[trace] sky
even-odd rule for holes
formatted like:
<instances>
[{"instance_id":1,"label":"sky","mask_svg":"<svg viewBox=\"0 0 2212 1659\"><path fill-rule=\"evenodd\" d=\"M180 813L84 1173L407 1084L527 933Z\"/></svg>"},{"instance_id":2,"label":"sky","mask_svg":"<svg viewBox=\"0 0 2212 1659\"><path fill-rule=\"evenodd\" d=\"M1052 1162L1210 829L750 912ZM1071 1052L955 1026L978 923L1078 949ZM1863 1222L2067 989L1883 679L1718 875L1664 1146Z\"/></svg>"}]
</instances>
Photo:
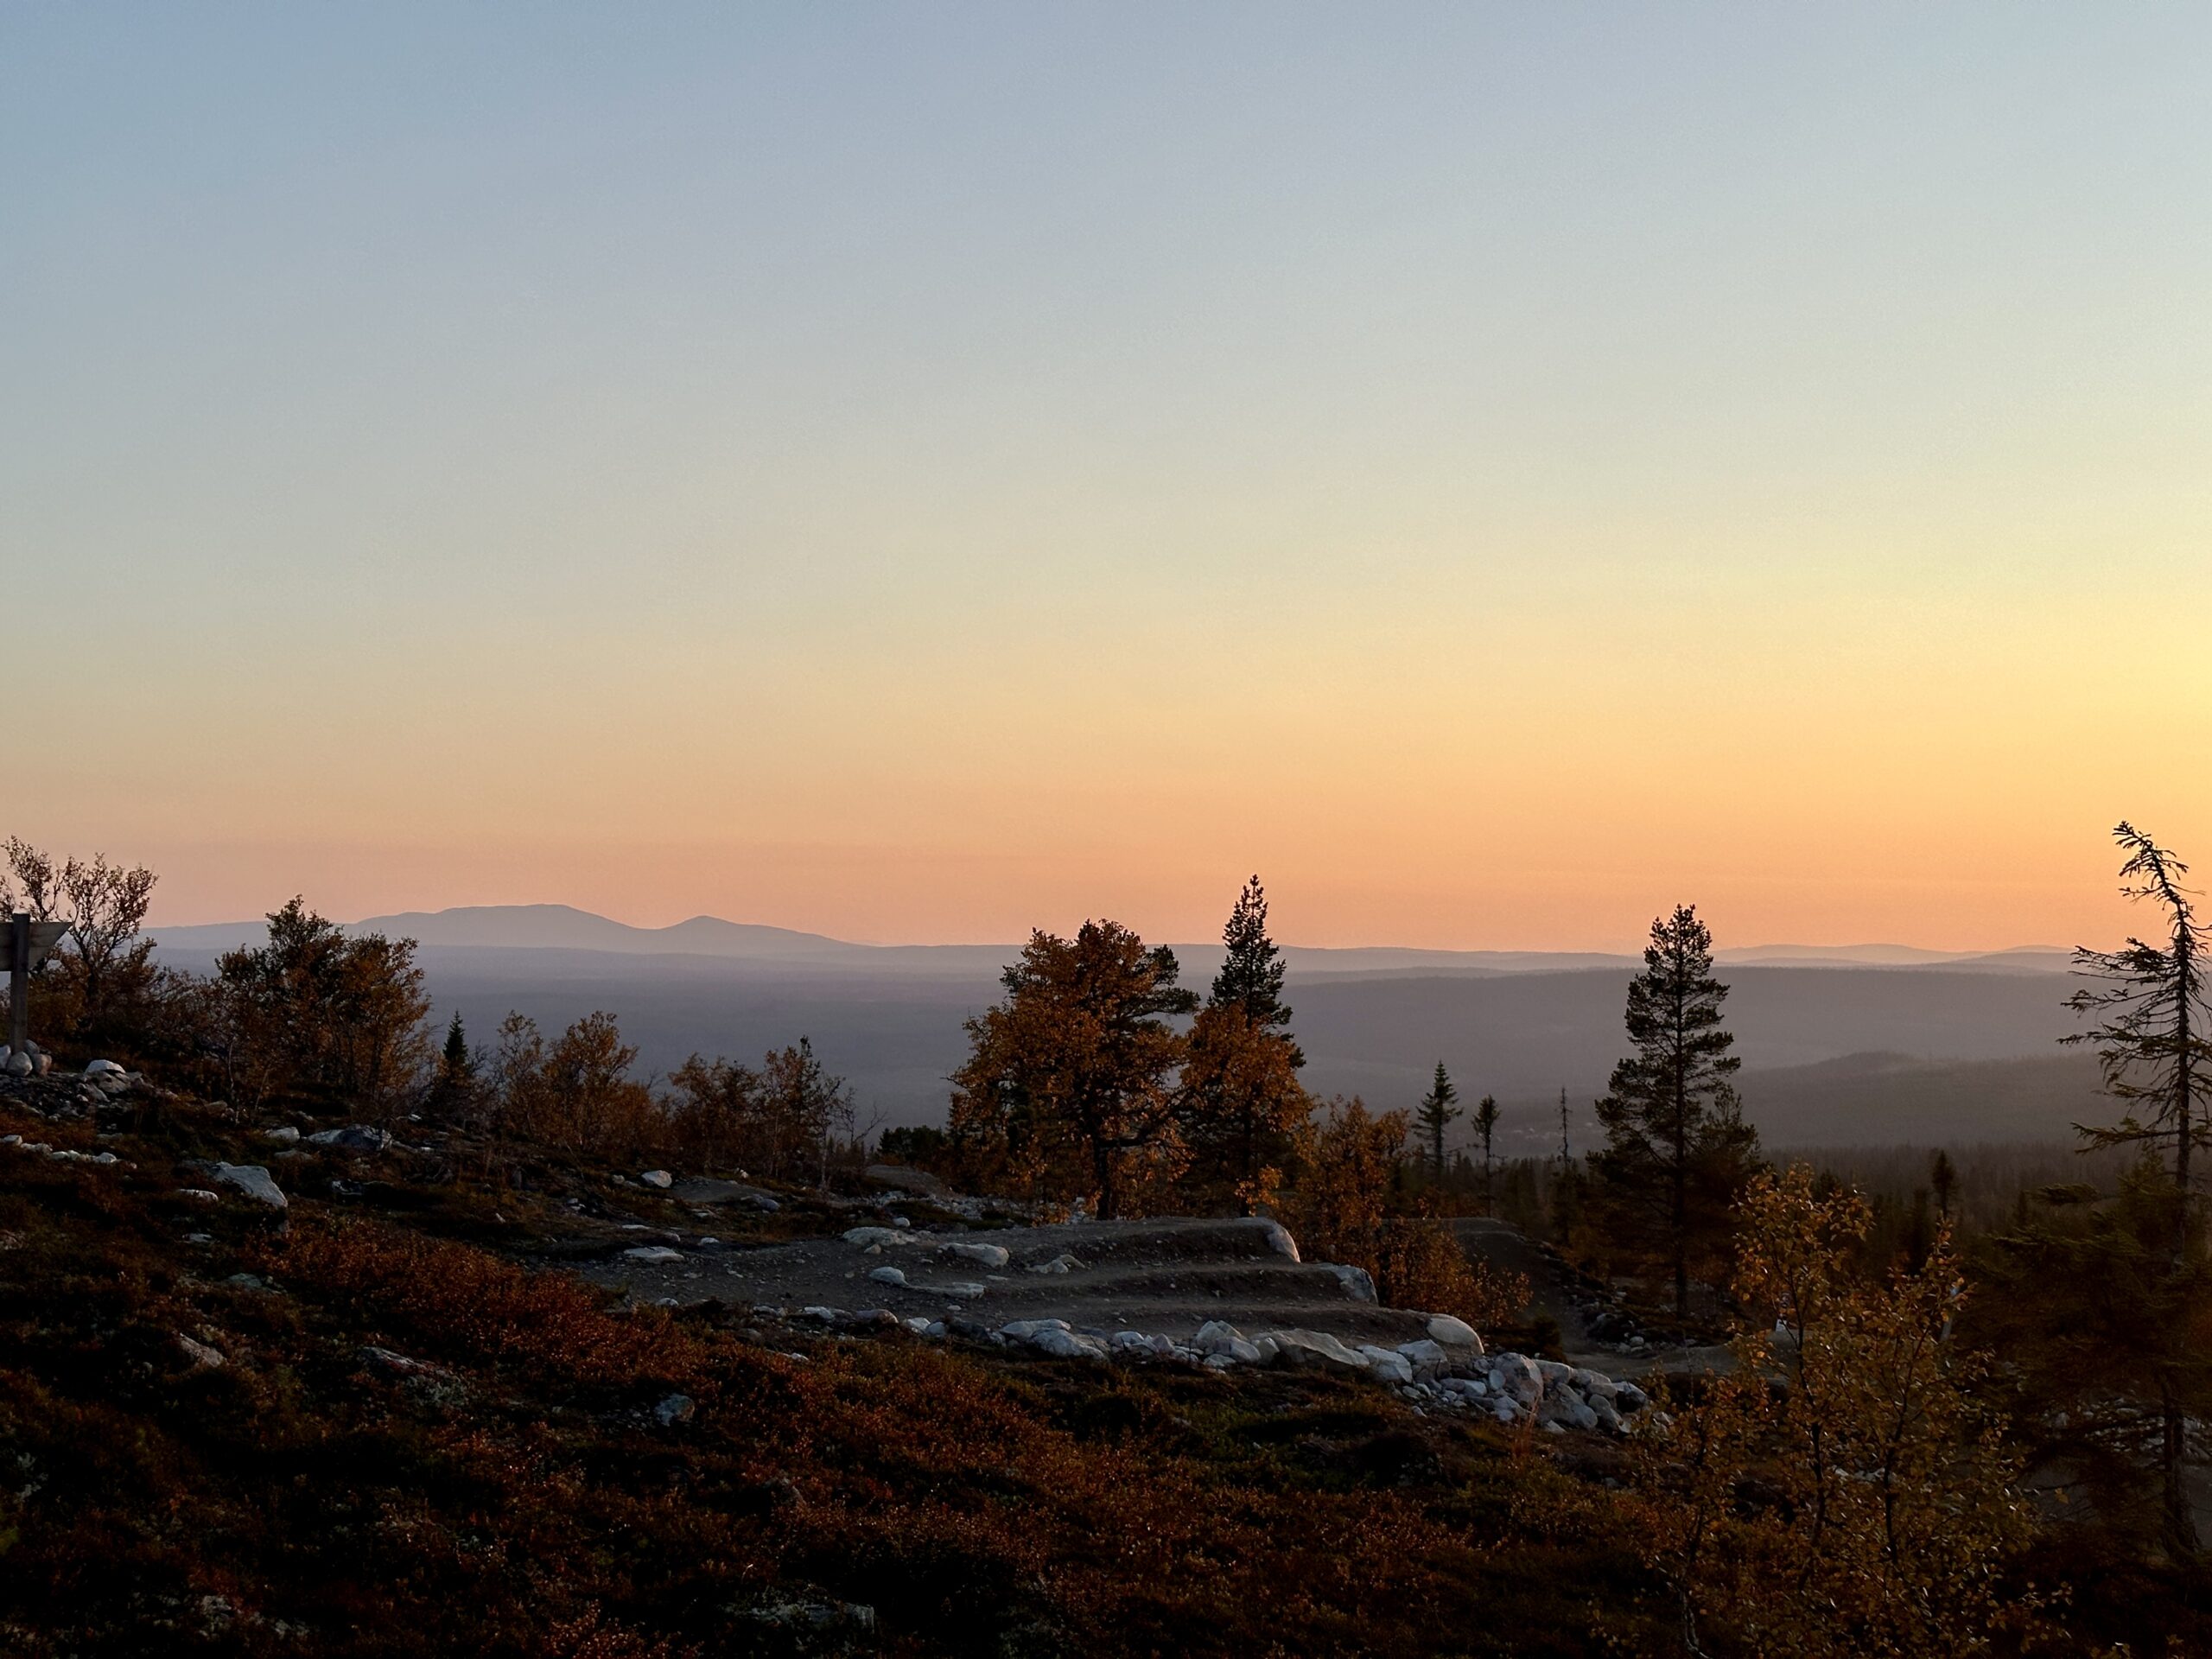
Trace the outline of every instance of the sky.
<instances>
[{"instance_id":1,"label":"sky","mask_svg":"<svg viewBox=\"0 0 2212 1659\"><path fill-rule=\"evenodd\" d=\"M1957 949L2110 940L2125 926L2108 830L2121 817L2212 863L2212 8L2178 6L76 6L0 8L0 605L8 677L4 834L157 868L156 922L235 919L300 893L336 918L473 903L563 901L649 925L702 912L880 941L999 940L1109 914L1160 938L1206 938L1256 870L1286 941L1495 948L1618 948L1676 901L1696 901L1724 944L1885 940Z\"/></svg>"}]
</instances>

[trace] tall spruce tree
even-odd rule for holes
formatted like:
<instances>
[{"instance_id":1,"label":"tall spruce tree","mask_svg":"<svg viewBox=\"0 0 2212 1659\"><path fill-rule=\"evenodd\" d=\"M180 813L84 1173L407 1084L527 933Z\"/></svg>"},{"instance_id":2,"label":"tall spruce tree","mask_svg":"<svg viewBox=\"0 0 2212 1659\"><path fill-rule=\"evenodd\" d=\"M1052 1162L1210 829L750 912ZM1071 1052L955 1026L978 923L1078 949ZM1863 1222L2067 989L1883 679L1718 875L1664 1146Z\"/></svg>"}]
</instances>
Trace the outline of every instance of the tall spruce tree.
<instances>
[{"instance_id":1,"label":"tall spruce tree","mask_svg":"<svg viewBox=\"0 0 2212 1659\"><path fill-rule=\"evenodd\" d=\"M1431 1090L1421 1101L1417 1118L1420 1133L1428 1144L1428 1160L1433 1174L1440 1180L1446 1170L1444 1147L1445 1134L1449 1123L1462 1116L1455 1103L1459 1096L1442 1061L1437 1062Z\"/></svg>"},{"instance_id":2,"label":"tall spruce tree","mask_svg":"<svg viewBox=\"0 0 2212 1659\"><path fill-rule=\"evenodd\" d=\"M1493 1148L1495 1130L1500 1116L1500 1109L1495 1097L1486 1094L1479 1102L1473 1118L1473 1124L1481 1138L1483 1147L1483 1200L1485 1217L1492 1214L1494 1210L1494 1165Z\"/></svg>"},{"instance_id":3,"label":"tall spruce tree","mask_svg":"<svg viewBox=\"0 0 2212 1659\"><path fill-rule=\"evenodd\" d=\"M2208 938L2195 915L2191 893L2180 884L2188 865L2123 821L2114 828L2113 837L2128 855L2120 871L2123 897L2154 902L2164 912L2165 938L2155 944L2131 937L2120 950L2075 950L2075 970L2102 982L2072 996L2068 1005L2078 1014L2101 1016L2096 1027L2061 1039L2062 1042L2094 1047L2106 1091L2126 1108L2118 1125L2076 1128L2094 1147L2139 1143L2170 1153L2176 1193L2174 1251L2177 1260L2188 1251L2194 1217L2191 1153L2204 1135L2204 1078L2212 1072L2212 1011L2207 1005L2203 964Z\"/></svg>"},{"instance_id":4,"label":"tall spruce tree","mask_svg":"<svg viewBox=\"0 0 2212 1659\"><path fill-rule=\"evenodd\" d=\"M1677 1319L1688 1319L1691 1260L1726 1238L1729 1206L1757 1164L1757 1134L1744 1123L1732 1078L1740 1065L1720 1013L1728 988L1713 976L1712 935L1691 906L1678 906L1671 916L1654 919L1642 973L1630 982L1624 1020L1636 1052L1617 1063L1597 1112L1607 1141L1592 1160L1614 1230L1666 1263L1672 1272Z\"/></svg>"},{"instance_id":5,"label":"tall spruce tree","mask_svg":"<svg viewBox=\"0 0 2212 1659\"><path fill-rule=\"evenodd\" d=\"M2020 1344L2023 1372L2056 1420L2076 1424L2082 1446L2113 1459L2112 1468L2156 1469L2162 1541L2178 1559L2193 1559L2202 1548L2186 1478L2196 1425L2212 1413L2212 1278L2191 1155L2206 1136L2207 1078L2212 1077L2212 1020L2203 975L2208 937L2196 918L2185 863L2123 820L2113 832L2126 856L2120 872L2122 895L2161 910L2164 937L2152 943L2131 937L2119 950L2076 950L2075 969L2100 982L2069 998L2069 1007L2099 1023L2061 1040L2094 1048L2106 1092L2123 1104L2118 1124L2076 1127L2088 1147L2139 1146L2144 1158L2108 1198L2088 1188L2049 1190L2040 1216L2024 1201L2013 1235L1999 1240L2020 1303L2057 1329L2095 1332L2103 1344L2095 1409L2069 1395L2068 1368L2082 1365L2082 1351L2062 1339Z\"/></svg>"},{"instance_id":6,"label":"tall spruce tree","mask_svg":"<svg viewBox=\"0 0 2212 1659\"><path fill-rule=\"evenodd\" d=\"M1225 959L1211 988L1210 1007L1240 1006L1251 1027L1259 1031L1287 1033L1292 1011L1282 1001L1287 967L1268 931L1268 906L1261 880L1255 874L1243 887L1223 931ZM1292 1066L1303 1067L1304 1058L1294 1041L1290 1049Z\"/></svg>"}]
</instances>

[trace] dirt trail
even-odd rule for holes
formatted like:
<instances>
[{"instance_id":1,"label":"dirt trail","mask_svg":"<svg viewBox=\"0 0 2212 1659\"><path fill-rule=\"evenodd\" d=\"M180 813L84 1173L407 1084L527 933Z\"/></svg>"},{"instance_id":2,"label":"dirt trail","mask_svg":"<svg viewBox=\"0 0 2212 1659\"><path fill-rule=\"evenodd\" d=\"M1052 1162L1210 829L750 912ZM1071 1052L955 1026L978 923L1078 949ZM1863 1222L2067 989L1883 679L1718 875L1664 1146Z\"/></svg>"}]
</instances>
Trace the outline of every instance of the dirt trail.
<instances>
[{"instance_id":1,"label":"dirt trail","mask_svg":"<svg viewBox=\"0 0 2212 1659\"><path fill-rule=\"evenodd\" d=\"M1460 1217L1448 1222L1469 1257L1497 1268L1525 1274L1531 1287L1531 1308L1554 1319L1560 1332L1562 1352L1570 1363L1620 1378L1636 1379L1656 1371L1680 1372L1731 1369L1734 1362L1729 1349L1720 1345L1647 1345L1639 1349L1593 1336L1590 1328L1593 1303L1590 1291L1572 1284L1554 1254L1506 1222L1487 1217Z\"/></svg>"}]
</instances>

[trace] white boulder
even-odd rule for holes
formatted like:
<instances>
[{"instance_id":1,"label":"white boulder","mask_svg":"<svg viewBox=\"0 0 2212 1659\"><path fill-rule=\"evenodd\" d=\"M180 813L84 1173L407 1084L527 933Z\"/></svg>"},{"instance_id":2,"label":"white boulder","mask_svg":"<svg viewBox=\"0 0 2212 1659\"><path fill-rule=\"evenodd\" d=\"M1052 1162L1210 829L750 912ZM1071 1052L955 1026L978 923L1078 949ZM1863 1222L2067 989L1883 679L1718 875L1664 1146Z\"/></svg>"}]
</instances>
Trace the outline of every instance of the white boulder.
<instances>
[{"instance_id":1,"label":"white boulder","mask_svg":"<svg viewBox=\"0 0 2212 1659\"><path fill-rule=\"evenodd\" d=\"M1447 1314L1439 1314L1431 1317L1427 1323L1427 1337L1437 1343L1454 1346L1471 1346L1478 1354L1484 1351L1480 1336L1463 1320Z\"/></svg>"},{"instance_id":2,"label":"white boulder","mask_svg":"<svg viewBox=\"0 0 2212 1659\"><path fill-rule=\"evenodd\" d=\"M645 1184L654 1188L665 1190L673 1185L673 1177L669 1171L663 1169L652 1169L642 1172L639 1178Z\"/></svg>"},{"instance_id":3,"label":"white boulder","mask_svg":"<svg viewBox=\"0 0 2212 1659\"><path fill-rule=\"evenodd\" d=\"M666 1263L681 1262L684 1259L681 1251L666 1245L632 1247L621 1252L626 1259L643 1263Z\"/></svg>"},{"instance_id":4,"label":"white boulder","mask_svg":"<svg viewBox=\"0 0 2212 1659\"><path fill-rule=\"evenodd\" d=\"M1224 1357L1236 1363L1255 1364L1262 1363L1262 1351L1236 1327L1224 1321L1211 1320L1201 1325L1190 1344L1198 1352L1209 1357Z\"/></svg>"},{"instance_id":5,"label":"white boulder","mask_svg":"<svg viewBox=\"0 0 2212 1659\"><path fill-rule=\"evenodd\" d=\"M1281 1363L1296 1368L1320 1370L1343 1373L1363 1373L1370 1369L1366 1357L1329 1333L1298 1329L1267 1333L1273 1338Z\"/></svg>"},{"instance_id":6,"label":"white boulder","mask_svg":"<svg viewBox=\"0 0 2212 1659\"><path fill-rule=\"evenodd\" d=\"M1409 1360L1395 1351L1371 1344L1361 1344L1357 1351L1367 1359L1370 1371L1378 1382L1402 1386L1410 1384L1414 1379L1414 1372Z\"/></svg>"},{"instance_id":7,"label":"white boulder","mask_svg":"<svg viewBox=\"0 0 2212 1659\"><path fill-rule=\"evenodd\" d=\"M874 1268L868 1275L871 1281L887 1286L903 1287L907 1282L905 1272L895 1267L886 1266Z\"/></svg>"},{"instance_id":8,"label":"white boulder","mask_svg":"<svg viewBox=\"0 0 2212 1659\"><path fill-rule=\"evenodd\" d=\"M288 1198L274 1181L264 1166L239 1166L217 1161L211 1171L218 1181L235 1188L258 1202L279 1210L288 1208Z\"/></svg>"},{"instance_id":9,"label":"white boulder","mask_svg":"<svg viewBox=\"0 0 2212 1659\"><path fill-rule=\"evenodd\" d=\"M1008 1265L1009 1254L1004 1247L988 1243L952 1243L944 1246L942 1253L952 1255L988 1271L1001 1270Z\"/></svg>"}]
</instances>

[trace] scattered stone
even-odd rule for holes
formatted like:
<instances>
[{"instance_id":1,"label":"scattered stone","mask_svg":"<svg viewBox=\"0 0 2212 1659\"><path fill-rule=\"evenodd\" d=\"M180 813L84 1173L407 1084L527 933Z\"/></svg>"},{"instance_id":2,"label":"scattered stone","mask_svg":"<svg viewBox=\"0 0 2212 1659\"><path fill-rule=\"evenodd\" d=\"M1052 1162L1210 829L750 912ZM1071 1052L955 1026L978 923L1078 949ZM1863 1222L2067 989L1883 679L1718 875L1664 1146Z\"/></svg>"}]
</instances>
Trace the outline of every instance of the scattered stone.
<instances>
[{"instance_id":1,"label":"scattered stone","mask_svg":"<svg viewBox=\"0 0 2212 1659\"><path fill-rule=\"evenodd\" d=\"M942 1253L953 1255L988 1270L1003 1270L1009 1263L1009 1255L1005 1247L987 1243L954 1243L944 1246Z\"/></svg>"},{"instance_id":2,"label":"scattered stone","mask_svg":"<svg viewBox=\"0 0 2212 1659\"><path fill-rule=\"evenodd\" d=\"M226 1363L224 1355L215 1348L178 1332L175 1339L177 1347L193 1370L220 1369Z\"/></svg>"},{"instance_id":3,"label":"scattered stone","mask_svg":"<svg viewBox=\"0 0 2212 1659\"><path fill-rule=\"evenodd\" d=\"M218 1180L236 1188L259 1203L281 1210L289 1208L287 1197L277 1186L264 1166L233 1165L218 1161L212 1167L212 1173Z\"/></svg>"},{"instance_id":4,"label":"scattered stone","mask_svg":"<svg viewBox=\"0 0 2212 1659\"><path fill-rule=\"evenodd\" d=\"M341 1150L370 1153L382 1152L391 1143L391 1136L385 1130L372 1125L355 1124L335 1129L323 1131L304 1137L308 1145Z\"/></svg>"},{"instance_id":5,"label":"scattered stone","mask_svg":"<svg viewBox=\"0 0 2212 1659\"><path fill-rule=\"evenodd\" d=\"M1058 1274L1083 1269L1084 1264L1072 1255L1063 1253L1044 1262L1029 1264L1026 1269L1029 1273L1041 1274Z\"/></svg>"},{"instance_id":6,"label":"scattered stone","mask_svg":"<svg viewBox=\"0 0 2212 1659\"><path fill-rule=\"evenodd\" d=\"M357 1360L365 1369L389 1378L401 1379L423 1374L434 1369L425 1363L392 1350L375 1344L366 1344L357 1351Z\"/></svg>"},{"instance_id":7,"label":"scattered stone","mask_svg":"<svg viewBox=\"0 0 2212 1659\"><path fill-rule=\"evenodd\" d=\"M654 1407L654 1416L660 1426L665 1428L688 1423L693 1420L696 1409L692 1398L681 1393L673 1393L662 1400Z\"/></svg>"},{"instance_id":8,"label":"scattered stone","mask_svg":"<svg viewBox=\"0 0 2212 1659\"><path fill-rule=\"evenodd\" d=\"M1235 1326L1224 1321L1210 1320L1200 1325L1191 1344L1197 1351L1211 1359L1218 1358L1231 1363L1256 1364L1262 1363L1262 1351Z\"/></svg>"},{"instance_id":9,"label":"scattered stone","mask_svg":"<svg viewBox=\"0 0 2212 1659\"><path fill-rule=\"evenodd\" d=\"M905 1273L896 1267L886 1266L872 1269L868 1276L872 1281L892 1287L905 1287L907 1282Z\"/></svg>"},{"instance_id":10,"label":"scattered stone","mask_svg":"<svg viewBox=\"0 0 2212 1659\"><path fill-rule=\"evenodd\" d=\"M681 1251L668 1246L656 1245L632 1247L621 1252L625 1258L644 1263L664 1263L682 1262L684 1258Z\"/></svg>"},{"instance_id":11,"label":"scattered stone","mask_svg":"<svg viewBox=\"0 0 2212 1659\"><path fill-rule=\"evenodd\" d=\"M874 1226L862 1226L848 1230L842 1236L845 1242L865 1250L873 1248L906 1246L920 1242L912 1234L898 1229Z\"/></svg>"},{"instance_id":12,"label":"scattered stone","mask_svg":"<svg viewBox=\"0 0 2212 1659\"><path fill-rule=\"evenodd\" d=\"M671 1173L664 1169L652 1169L641 1173L639 1179L647 1185L658 1189L665 1190L672 1186L674 1179Z\"/></svg>"},{"instance_id":13,"label":"scattered stone","mask_svg":"<svg viewBox=\"0 0 2212 1659\"><path fill-rule=\"evenodd\" d=\"M1366 1357L1329 1333L1298 1329L1265 1333L1273 1339L1280 1362L1291 1367L1348 1372L1366 1372L1370 1367Z\"/></svg>"},{"instance_id":14,"label":"scattered stone","mask_svg":"<svg viewBox=\"0 0 2212 1659\"><path fill-rule=\"evenodd\" d=\"M1395 1351L1371 1344L1361 1344L1357 1351L1367 1359L1370 1371L1378 1382L1394 1385L1409 1385L1414 1379L1414 1370L1407 1358Z\"/></svg>"}]
</instances>

